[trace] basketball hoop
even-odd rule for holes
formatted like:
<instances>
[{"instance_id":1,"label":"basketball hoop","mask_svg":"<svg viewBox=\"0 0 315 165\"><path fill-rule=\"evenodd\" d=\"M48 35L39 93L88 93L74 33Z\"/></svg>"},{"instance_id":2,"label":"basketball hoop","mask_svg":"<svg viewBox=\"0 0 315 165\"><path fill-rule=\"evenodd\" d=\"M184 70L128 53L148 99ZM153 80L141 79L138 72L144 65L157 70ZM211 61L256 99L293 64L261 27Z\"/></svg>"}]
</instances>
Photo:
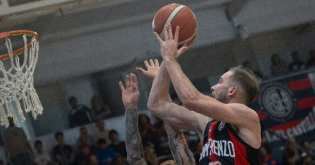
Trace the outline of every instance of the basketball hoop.
<instances>
[{"instance_id":1,"label":"basketball hoop","mask_svg":"<svg viewBox=\"0 0 315 165\"><path fill-rule=\"evenodd\" d=\"M22 109L26 112L32 112L32 116L36 119L37 115L42 113L43 108L41 104L38 96L34 88L33 81L33 76L38 56L39 45L38 36L36 32L25 30L17 30L19 31L4 32L0 34L0 40L5 38L5 43L8 54L4 54L0 56L0 112L1 120L0 124L7 127L9 124L7 117L13 117L14 123L15 125L19 126L19 123L17 119L17 113L23 122L25 119ZM14 50L13 49L10 37L16 36L19 35L23 36L24 47ZM31 38L29 44L28 42L28 38Z\"/></svg>"}]
</instances>

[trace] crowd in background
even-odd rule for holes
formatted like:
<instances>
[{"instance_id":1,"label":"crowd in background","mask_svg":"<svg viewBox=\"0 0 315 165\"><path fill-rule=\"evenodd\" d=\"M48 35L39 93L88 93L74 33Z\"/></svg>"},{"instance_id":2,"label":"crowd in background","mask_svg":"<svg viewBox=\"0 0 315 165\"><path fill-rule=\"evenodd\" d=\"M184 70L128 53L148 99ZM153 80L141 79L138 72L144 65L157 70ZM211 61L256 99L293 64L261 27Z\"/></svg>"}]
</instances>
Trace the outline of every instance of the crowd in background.
<instances>
[{"instance_id":1,"label":"crowd in background","mask_svg":"<svg viewBox=\"0 0 315 165\"><path fill-rule=\"evenodd\" d=\"M91 104L90 108L84 105L78 104L76 97L70 97L68 101L71 108L68 117L70 128L76 127L80 127L80 131L75 146L68 145L64 140L64 136L63 132L54 133L57 145L47 151L43 150L45 145L40 140L36 140L34 144L34 151L32 150L23 130L17 127L10 121L10 127L5 130L3 134L4 147L6 152L7 160L13 164L17 164L20 162L32 162L36 165L123 165L127 164L127 154L125 142L119 140L119 136L116 130L107 130L105 126L104 120L111 115L111 111L107 103L100 96L94 96L91 100ZM287 139L281 157L274 155L266 137L262 133L262 145L260 149L260 165L315 165L315 149L312 148L309 141L302 141L298 144L293 137ZM157 123L152 123L149 117L145 114L139 114L138 119L138 126L142 141L145 159L148 165L157 165L158 158L171 154L168 144L167 134L163 125L163 121L157 119ZM315 66L315 50L310 50L308 59L305 63L299 59L299 53L295 51L292 54L292 62L288 64L279 58L279 54L273 54L271 57L272 64L270 68L271 74L275 77L303 70ZM202 150L202 143L195 132L183 131L185 136L186 141L198 164L199 156ZM98 130L94 135L90 134L88 128L84 125L94 122ZM244 61L242 66L253 69L249 61ZM264 78L262 74L258 71L253 70L258 77ZM4 163L0 160L0 165Z\"/></svg>"},{"instance_id":2,"label":"crowd in background","mask_svg":"<svg viewBox=\"0 0 315 165\"><path fill-rule=\"evenodd\" d=\"M305 140L303 140L299 143L297 143L294 137L290 137L286 139L281 140L285 140L285 144L282 150L281 157L276 156L272 151L272 147L263 133L262 135L262 144L260 150L260 165L314 165L315 163L315 148L312 148L309 141Z\"/></svg>"},{"instance_id":3,"label":"crowd in background","mask_svg":"<svg viewBox=\"0 0 315 165\"><path fill-rule=\"evenodd\" d=\"M94 96L91 100L91 109L89 109L86 105L78 104L76 97L73 96L68 99L68 102L71 108L69 112L68 118L69 126L70 128L85 125L89 123L104 119L104 118L109 116L111 115L111 111L107 103L99 96Z\"/></svg>"},{"instance_id":4,"label":"crowd in background","mask_svg":"<svg viewBox=\"0 0 315 165\"><path fill-rule=\"evenodd\" d=\"M313 67L315 66L315 49L314 51L313 49L309 51L309 59L305 62L301 60L300 61L300 56L299 52L295 51L293 51L291 55L292 57L292 62L288 64L285 61L281 60L278 54L273 54L271 58L272 64L271 68L271 72L273 76L279 76L294 72L296 72Z\"/></svg>"},{"instance_id":5,"label":"crowd in background","mask_svg":"<svg viewBox=\"0 0 315 165\"><path fill-rule=\"evenodd\" d=\"M270 70L272 77L276 77L285 75L305 70L311 68L315 68L315 50L311 49L310 51L309 49L309 57L307 61L305 62L300 59L300 55L298 51L293 51L291 54L292 62L288 63L284 60L280 58L279 54L275 54L275 53L271 55L271 63ZM252 66L250 61L246 60L241 64L246 68L251 69L256 75L259 78L263 79L267 79L269 77L263 76L263 75L260 71L256 69Z\"/></svg>"},{"instance_id":6,"label":"crowd in background","mask_svg":"<svg viewBox=\"0 0 315 165\"><path fill-rule=\"evenodd\" d=\"M41 140L36 140L34 143L34 152L26 138L25 134L21 128L15 126L11 123L10 127L4 132L4 144L9 153L7 160L11 160L12 164L26 163L27 164L42 165L127 165L127 155L126 146L124 141L119 141L119 136L116 130L107 130L105 126L104 120L98 120L95 124L98 130L94 135L91 135L87 127L81 126L79 130L78 137L76 141L75 146L71 146L64 141L64 136L63 132L56 132L54 136L57 143L51 150L43 150L45 144L43 144ZM304 140L298 143L296 142L295 138L291 137L286 140L284 149L282 151L282 157L278 157L272 153L272 147L263 132L262 135L262 144L260 150L260 165L315 165L315 149L311 147L309 141ZM171 154L167 140L168 140L166 132L163 125L163 121L159 120L154 124L152 124L149 117L145 114L138 114L138 126L142 141L144 153L144 157L148 165L157 165L158 158ZM195 132L183 131L187 143L195 158L197 164L198 164L199 156L202 150L202 145L198 136ZM16 137L11 134L17 132L20 132Z\"/></svg>"},{"instance_id":7,"label":"crowd in background","mask_svg":"<svg viewBox=\"0 0 315 165\"><path fill-rule=\"evenodd\" d=\"M64 140L64 134L60 132L55 133L55 137L57 144L49 151L42 150L44 145L40 140L36 140L33 145L35 150L32 150L24 132L21 128L14 126L13 120L10 120L10 126L4 133L4 145L8 151L12 154L8 156L7 160L11 160L12 164L16 164L20 162L34 162L35 165L119 165L123 165L127 164L127 154L125 142L119 140L119 136L116 130L107 130L103 119L95 121L95 125L98 130L94 135L91 135L86 127L81 126L75 146L68 145ZM311 165L315 164L315 150L308 141L302 141L298 145L294 138L287 138L285 146L282 156L280 158L272 154L271 146L270 146L266 137L262 133L262 146L260 149L260 165ZM163 121L159 120L154 124L152 124L149 117L145 114L139 114L138 119L138 127L142 139L145 161L146 159L148 165L157 165L158 157L162 157L171 154L167 140L167 134L163 125ZM186 141L195 158L197 164L198 164L199 156L202 150L200 140L195 132L183 131ZM17 137L11 134L18 132Z\"/></svg>"}]
</instances>

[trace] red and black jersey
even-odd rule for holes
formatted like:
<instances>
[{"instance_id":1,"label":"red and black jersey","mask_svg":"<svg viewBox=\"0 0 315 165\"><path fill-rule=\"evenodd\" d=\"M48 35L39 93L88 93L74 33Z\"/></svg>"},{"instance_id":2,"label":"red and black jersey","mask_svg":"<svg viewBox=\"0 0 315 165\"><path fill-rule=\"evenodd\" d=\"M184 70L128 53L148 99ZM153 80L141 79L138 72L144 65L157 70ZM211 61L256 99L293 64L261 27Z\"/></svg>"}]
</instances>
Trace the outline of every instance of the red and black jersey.
<instances>
[{"instance_id":1,"label":"red and black jersey","mask_svg":"<svg viewBox=\"0 0 315 165\"><path fill-rule=\"evenodd\" d=\"M200 165L259 165L259 149L255 149L246 143L239 137L230 124L224 122L211 120L207 125L204 134L203 147L202 152L199 159Z\"/></svg>"}]
</instances>

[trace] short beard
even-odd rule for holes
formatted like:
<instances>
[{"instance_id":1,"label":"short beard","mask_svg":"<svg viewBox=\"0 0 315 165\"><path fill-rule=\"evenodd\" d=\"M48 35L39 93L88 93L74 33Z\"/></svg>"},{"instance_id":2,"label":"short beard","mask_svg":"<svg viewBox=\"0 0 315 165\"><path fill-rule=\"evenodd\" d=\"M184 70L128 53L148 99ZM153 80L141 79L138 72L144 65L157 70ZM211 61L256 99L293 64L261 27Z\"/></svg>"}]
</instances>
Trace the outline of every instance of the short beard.
<instances>
[{"instance_id":1,"label":"short beard","mask_svg":"<svg viewBox=\"0 0 315 165\"><path fill-rule=\"evenodd\" d=\"M223 103L228 103L228 100L226 95L224 96L222 96L215 99Z\"/></svg>"},{"instance_id":2,"label":"short beard","mask_svg":"<svg viewBox=\"0 0 315 165\"><path fill-rule=\"evenodd\" d=\"M220 96L220 94L218 95L216 95L216 100L217 100L223 103L228 103L228 100L227 95L223 95L222 93L227 93L227 89L226 91L222 92Z\"/></svg>"}]
</instances>

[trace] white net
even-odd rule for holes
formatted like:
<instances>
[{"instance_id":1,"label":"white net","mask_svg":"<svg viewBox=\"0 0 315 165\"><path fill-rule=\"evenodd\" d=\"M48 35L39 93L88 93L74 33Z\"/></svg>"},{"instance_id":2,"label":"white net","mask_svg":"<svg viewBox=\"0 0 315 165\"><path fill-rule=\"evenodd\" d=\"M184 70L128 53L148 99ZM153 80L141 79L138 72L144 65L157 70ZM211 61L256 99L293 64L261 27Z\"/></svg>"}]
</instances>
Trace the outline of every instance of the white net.
<instances>
[{"instance_id":1,"label":"white net","mask_svg":"<svg viewBox=\"0 0 315 165\"><path fill-rule=\"evenodd\" d=\"M5 43L8 53L9 57L6 59L0 61L0 74L4 77L0 77L0 107L1 125L8 126L9 122L7 117L13 117L14 123L15 125L19 126L19 123L17 119L17 114L23 122L25 118L23 111L27 112L31 112L33 117L36 119L37 115L42 113L43 108L41 104L38 96L34 88L33 81L33 76L36 64L38 57L39 43L36 37L31 38L30 44L28 44L27 37L24 33L23 37L24 43L24 51L19 55L14 55L10 38L9 37L5 38ZM9 65L9 67L6 66Z\"/></svg>"}]
</instances>

